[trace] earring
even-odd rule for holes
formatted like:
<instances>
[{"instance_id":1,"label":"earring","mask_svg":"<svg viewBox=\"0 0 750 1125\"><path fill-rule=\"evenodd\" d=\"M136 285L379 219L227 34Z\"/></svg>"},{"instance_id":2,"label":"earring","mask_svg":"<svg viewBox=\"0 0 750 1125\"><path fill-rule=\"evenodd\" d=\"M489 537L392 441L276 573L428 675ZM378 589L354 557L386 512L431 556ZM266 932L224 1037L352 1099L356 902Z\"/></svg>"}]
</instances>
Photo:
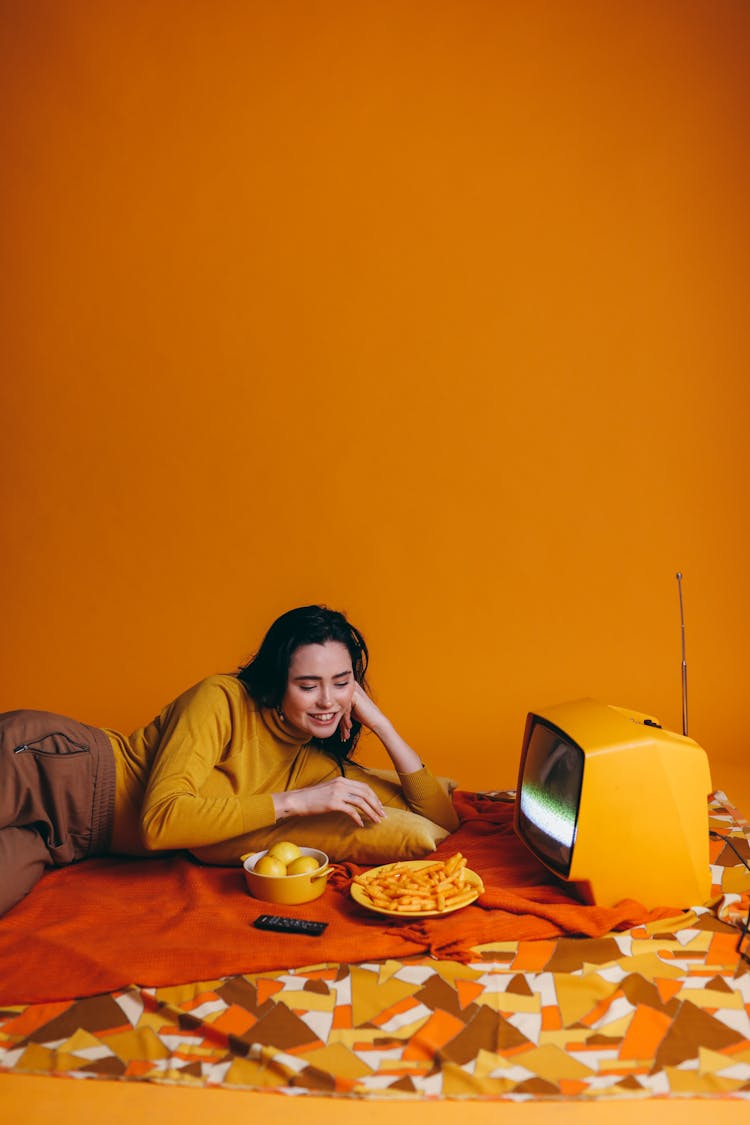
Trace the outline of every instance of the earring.
<instances>
[{"instance_id":1,"label":"earring","mask_svg":"<svg viewBox=\"0 0 750 1125\"><path fill-rule=\"evenodd\" d=\"M281 705L276 708L278 718L281 723L285 722L286 718L282 710Z\"/></svg>"}]
</instances>

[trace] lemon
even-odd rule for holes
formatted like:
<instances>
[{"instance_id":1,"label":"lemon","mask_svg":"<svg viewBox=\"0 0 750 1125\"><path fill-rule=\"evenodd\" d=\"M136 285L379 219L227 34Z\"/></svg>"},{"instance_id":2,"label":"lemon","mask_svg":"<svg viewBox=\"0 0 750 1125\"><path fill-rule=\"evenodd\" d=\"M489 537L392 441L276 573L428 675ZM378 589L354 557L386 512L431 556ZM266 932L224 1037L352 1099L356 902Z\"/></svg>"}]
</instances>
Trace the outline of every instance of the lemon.
<instances>
[{"instance_id":1,"label":"lemon","mask_svg":"<svg viewBox=\"0 0 750 1125\"><path fill-rule=\"evenodd\" d=\"M279 841L270 848L267 854L280 860L285 867L293 860L297 859L301 854L299 847L294 843L287 841Z\"/></svg>"},{"instance_id":2,"label":"lemon","mask_svg":"<svg viewBox=\"0 0 750 1125\"><path fill-rule=\"evenodd\" d=\"M286 876L286 866L279 858L269 854L265 854L255 864L254 871L259 874L269 876Z\"/></svg>"},{"instance_id":3,"label":"lemon","mask_svg":"<svg viewBox=\"0 0 750 1125\"><path fill-rule=\"evenodd\" d=\"M311 872L319 868L319 864L314 856L309 856L301 855L289 863L286 869L287 875L296 875Z\"/></svg>"}]
</instances>

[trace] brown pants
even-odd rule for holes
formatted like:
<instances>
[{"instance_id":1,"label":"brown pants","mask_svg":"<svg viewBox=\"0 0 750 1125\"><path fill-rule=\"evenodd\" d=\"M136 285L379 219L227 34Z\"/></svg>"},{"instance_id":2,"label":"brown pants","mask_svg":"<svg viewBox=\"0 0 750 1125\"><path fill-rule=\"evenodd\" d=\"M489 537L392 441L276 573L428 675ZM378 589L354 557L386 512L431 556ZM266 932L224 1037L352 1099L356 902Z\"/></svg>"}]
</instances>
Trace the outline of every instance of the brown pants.
<instances>
[{"instance_id":1,"label":"brown pants","mask_svg":"<svg viewBox=\"0 0 750 1125\"><path fill-rule=\"evenodd\" d=\"M104 732L60 715L39 711L22 710L0 714L0 916L28 893L47 868L61 866L107 850L113 817L115 784L115 767L112 747Z\"/></svg>"}]
</instances>

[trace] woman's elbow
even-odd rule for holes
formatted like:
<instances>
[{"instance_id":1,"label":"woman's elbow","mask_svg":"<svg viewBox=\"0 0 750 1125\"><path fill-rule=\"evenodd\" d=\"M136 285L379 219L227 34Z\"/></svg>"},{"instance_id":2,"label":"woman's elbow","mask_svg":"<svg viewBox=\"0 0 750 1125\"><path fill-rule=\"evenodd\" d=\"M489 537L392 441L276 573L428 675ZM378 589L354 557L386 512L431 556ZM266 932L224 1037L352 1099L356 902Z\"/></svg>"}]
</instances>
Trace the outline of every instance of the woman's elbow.
<instances>
[{"instance_id":1,"label":"woman's elbow","mask_svg":"<svg viewBox=\"0 0 750 1125\"><path fill-rule=\"evenodd\" d=\"M147 813L142 816L140 825L141 837L144 846L148 851L171 850L180 845L169 839L169 833L161 817L152 813Z\"/></svg>"},{"instance_id":2,"label":"woman's elbow","mask_svg":"<svg viewBox=\"0 0 750 1125\"><path fill-rule=\"evenodd\" d=\"M460 825L460 820L454 808L451 807L449 810L445 810L444 814L440 818L439 822L441 827L445 829L450 833L456 832Z\"/></svg>"}]
</instances>

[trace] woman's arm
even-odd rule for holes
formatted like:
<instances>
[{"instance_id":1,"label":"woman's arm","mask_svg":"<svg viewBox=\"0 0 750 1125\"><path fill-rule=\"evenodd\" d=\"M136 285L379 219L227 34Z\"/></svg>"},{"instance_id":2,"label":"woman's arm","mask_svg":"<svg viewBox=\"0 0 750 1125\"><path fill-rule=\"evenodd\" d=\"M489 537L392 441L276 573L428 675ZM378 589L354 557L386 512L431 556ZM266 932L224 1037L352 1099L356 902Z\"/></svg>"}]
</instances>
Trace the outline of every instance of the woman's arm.
<instances>
[{"instance_id":1,"label":"woman's arm","mask_svg":"<svg viewBox=\"0 0 750 1125\"><path fill-rule=\"evenodd\" d=\"M367 820L378 823L385 815L382 803L369 785L343 776L338 776L330 780L302 788L271 794L277 820L295 816L331 812L344 812L359 826L363 827Z\"/></svg>"},{"instance_id":2,"label":"woman's arm","mask_svg":"<svg viewBox=\"0 0 750 1125\"><path fill-rule=\"evenodd\" d=\"M458 826L459 821L451 798L439 781L431 774L415 751L409 746L396 730L391 722L358 684L352 698L351 714L379 738L398 773L404 795L411 809L453 832ZM348 716L342 723L342 738L347 740L350 730Z\"/></svg>"},{"instance_id":3,"label":"woman's arm","mask_svg":"<svg viewBox=\"0 0 750 1125\"><path fill-rule=\"evenodd\" d=\"M379 738L399 774L409 774L423 768L423 763L416 753L397 732L393 725L361 687L357 683L352 699L351 714ZM348 738L349 722L345 718L341 724L346 723L341 737Z\"/></svg>"},{"instance_id":4,"label":"woman's arm","mask_svg":"<svg viewBox=\"0 0 750 1125\"><path fill-rule=\"evenodd\" d=\"M227 677L213 676L193 686L167 707L147 731L146 741L152 755L140 818L141 836L148 850L192 848L225 840L274 822L274 811L270 793L261 787L240 791L228 782L214 790L215 795L206 794L204 787L242 726L242 713L246 705L241 695L235 694L233 681Z\"/></svg>"}]
</instances>

